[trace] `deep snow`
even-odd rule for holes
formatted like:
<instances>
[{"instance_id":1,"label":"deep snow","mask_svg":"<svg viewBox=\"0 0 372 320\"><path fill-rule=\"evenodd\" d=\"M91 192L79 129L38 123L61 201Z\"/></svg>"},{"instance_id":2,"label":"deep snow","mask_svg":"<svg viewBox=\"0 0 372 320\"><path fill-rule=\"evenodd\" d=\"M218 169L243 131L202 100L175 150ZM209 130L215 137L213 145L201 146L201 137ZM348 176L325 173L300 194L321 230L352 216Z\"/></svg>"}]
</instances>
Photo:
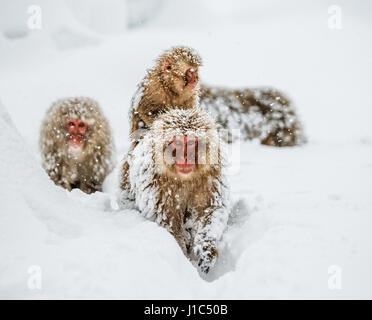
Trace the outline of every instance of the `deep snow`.
<instances>
[{"instance_id":1,"label":"deep snow","mask_svg":"<svg viewBox=\"0 0 372 320\"><path fill-rule=\"evenodd\" d=\"M242 8L218 0L212 8L207 0L202 2L197 13L192 8L193 0L184 11L179 9L180 2L171 1L146 26L119 34L102 34L81 25L62 0L55 9L51 7L43 13L53 12L53 23L45 24L42 31L30 31L25 36L15 27L0 25L0 143L0 298L323 298L372 298L372 196L372 176L371 81L372 61L370 5L362 1L339 1L344 17L342 30L331 31L327 27L328 3L308 1L301 5L289 0L280 6L269 0L265 8L256 0L249 6L243 1L236 1ZM221 244L221 257L215 269L203 280L166 230L143 218L133 210L119 211L115 201L117 169L106 180L104 193L86 195L78 190L69 193L53 184L42 170L37 142L41 121L51 102L64 96L85 95L98 100L114 131L119 161L128 148L128 110L136 85L161 51L175 44L189 45L197 49L204 59L201 78L211 84L234 86L272 85L284 90L295 101L309 139L307 146L280 149L261 146L254 142L240 144L240 166L230 178L231 194L237 203L231 223ZM42 290L30 290L27 286L30 265L39 265L42 271ZM342 268L342 290L330 290L328 269L332 264ZM24 9L25 1L19 1L13 13ZM0 15L7 16L7 5L1 3Z\"/></svg>"}]
</instances>

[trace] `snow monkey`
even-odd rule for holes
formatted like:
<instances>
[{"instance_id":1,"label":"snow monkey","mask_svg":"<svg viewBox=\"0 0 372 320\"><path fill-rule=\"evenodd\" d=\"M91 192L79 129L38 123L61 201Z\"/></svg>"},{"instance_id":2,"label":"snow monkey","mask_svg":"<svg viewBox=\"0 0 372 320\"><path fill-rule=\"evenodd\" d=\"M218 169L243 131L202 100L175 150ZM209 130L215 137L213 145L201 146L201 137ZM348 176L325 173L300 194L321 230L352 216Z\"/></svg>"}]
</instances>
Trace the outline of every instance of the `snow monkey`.
<instances>
[{"instance_id":1,"label":"snow monkey","mask_svg":"<svg viewBox=\"0 0 372 320\"><path fill-rule=\"evenodd\" d=\"M144 137L140 139L136 147L129 151L126 160L129 166L123 166L121 174L121 207L133 207L139 210L142 215L166 228L174 237L187 257L199 266L202 272L207 273L214 264L218 255L217 243L221 237L227 223L229 209L228 190L223 173L225 165L224 145L219 136L214 122L206 112L199 109L173 109L157 117Z\"/></svg>"},{"instance_id":2,"label":"snow monkey","mask_svg":"<svg viewBox=\"0 0 372 320\"><path fill-rule=\"evenodd\" d=\"M132 100L130 112L131 114L131 133L134 134L137 129L147 129L160 113L164 112L168 109L187 109L194 108L197 104L199 88L199 80L198 69L202 63L201 58L193 49L185 47L179 46L171 48L158 57L154 67L148 70L146 75L142 81L138 86L137 90Z\"/></svg>"},{"instance_id":3,"label":"snow monkey","mask_svg":"<svg viewBox=\"0 0 372 320\"><path fill-rule=\"evenodd\" d=\"M97 191L101 191L104 179L113 168L113 160L114 146L108 122L102 113L97 102L89 98L79 97L74 98L68 98L59 100L52 104L46 115L41 127L40 140L40 147L42 154L44 168L50 177L56 184L61 186L68 190L78 188L88 194Z\"/></svg>"},{"instance_id":4,"label":"snow monkey","mask_svg":"<svg viewBox=\"0 0 372 320\"><path fill-rule=\"evenodd\" d=\"M242 139L247 140L258 139L264 145L281 147L298 145L306 142L301 124L294 108L290 100L283 94L275 89L270 88L240 89L231 89L211 87L202 84L200 91L200 101L201 107L211 112L215 116L216 122L224 128L229 130L229 143L237 138L232 129L240 129L240 134Z\"/></svg>"}]
</instances>

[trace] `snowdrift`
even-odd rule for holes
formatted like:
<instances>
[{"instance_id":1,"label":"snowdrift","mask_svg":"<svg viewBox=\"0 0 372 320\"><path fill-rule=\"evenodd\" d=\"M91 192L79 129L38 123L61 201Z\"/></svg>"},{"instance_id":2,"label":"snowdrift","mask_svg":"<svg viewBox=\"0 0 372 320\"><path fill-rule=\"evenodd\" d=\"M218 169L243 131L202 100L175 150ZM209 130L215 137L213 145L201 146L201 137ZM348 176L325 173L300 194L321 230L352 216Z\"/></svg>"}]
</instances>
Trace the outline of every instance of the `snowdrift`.
<instances>
[{"instance_id":1,"label":"snowdrift","mask_svg":"<svg viewBox=\"0 0 372 320\"><path fill-rule=\"evenodd\" d=\"M69 193L53 185L19 135L5 109L2 105L0 111L0 153L1 203L0 228L1 240L0 281L0 298L148 298L152 297L167 298L172 291L172 296L182 298L192 297L192 285L202 281L194 268L186 259L171 236L163 229L152 223L140 218L137 212L115 212L111 210L109 197L104 194L96 194L90 197L78 190ZM29 290L28 282L32 274L28 274L29 267L40 266L42 273L42 290ZM164 280L171 286L165 289Z\"/></svg>"}]
</instances>

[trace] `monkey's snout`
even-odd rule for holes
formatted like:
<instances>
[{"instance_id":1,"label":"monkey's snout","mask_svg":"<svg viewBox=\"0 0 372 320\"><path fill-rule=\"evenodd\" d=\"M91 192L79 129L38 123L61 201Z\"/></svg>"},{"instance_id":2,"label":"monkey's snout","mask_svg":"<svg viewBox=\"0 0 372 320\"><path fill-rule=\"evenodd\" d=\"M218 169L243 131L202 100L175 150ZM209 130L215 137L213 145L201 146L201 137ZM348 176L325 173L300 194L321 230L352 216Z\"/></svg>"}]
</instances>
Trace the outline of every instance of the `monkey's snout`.
<instances>
[{"instance_id":1,"label":"monkey's snout","mask_svg":"<svg viewBox=\"0 0 372 320\"><path fill-rule=\"evenodd\" d=\"M187 69L185 73L185 86L195 86L198 81L198 73L196 68L195 67L191 67Z\"/></svg>"}]
</instances>

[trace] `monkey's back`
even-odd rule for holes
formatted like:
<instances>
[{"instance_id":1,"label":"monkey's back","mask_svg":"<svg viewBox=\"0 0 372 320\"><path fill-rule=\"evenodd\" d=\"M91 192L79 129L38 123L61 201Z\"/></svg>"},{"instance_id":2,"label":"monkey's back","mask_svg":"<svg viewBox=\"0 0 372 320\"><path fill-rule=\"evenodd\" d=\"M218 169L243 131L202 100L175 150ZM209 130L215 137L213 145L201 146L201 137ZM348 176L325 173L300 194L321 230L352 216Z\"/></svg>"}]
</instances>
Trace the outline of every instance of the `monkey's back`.
<instances>
[{"instance_id":1,"label":"monkey's back","mask_svg":"<svg viewBox=\"0 0 372 320\"><path fill-rule=\"evenodd\" d=\"M232 89L226 88L213 87L202 85L200 92L200 104L203 109L207 110L213 114L218 124L224 128L229 130L229 142L233 141L238 137L237 133L231 132L231 130L236 129L240 130L240 135L246 140L259 139L262 144L273 146L293 146L305 142L302 127L295 110L291 102L284 94L277 90L272 88Z\"/></svg>"}]
</instances>

